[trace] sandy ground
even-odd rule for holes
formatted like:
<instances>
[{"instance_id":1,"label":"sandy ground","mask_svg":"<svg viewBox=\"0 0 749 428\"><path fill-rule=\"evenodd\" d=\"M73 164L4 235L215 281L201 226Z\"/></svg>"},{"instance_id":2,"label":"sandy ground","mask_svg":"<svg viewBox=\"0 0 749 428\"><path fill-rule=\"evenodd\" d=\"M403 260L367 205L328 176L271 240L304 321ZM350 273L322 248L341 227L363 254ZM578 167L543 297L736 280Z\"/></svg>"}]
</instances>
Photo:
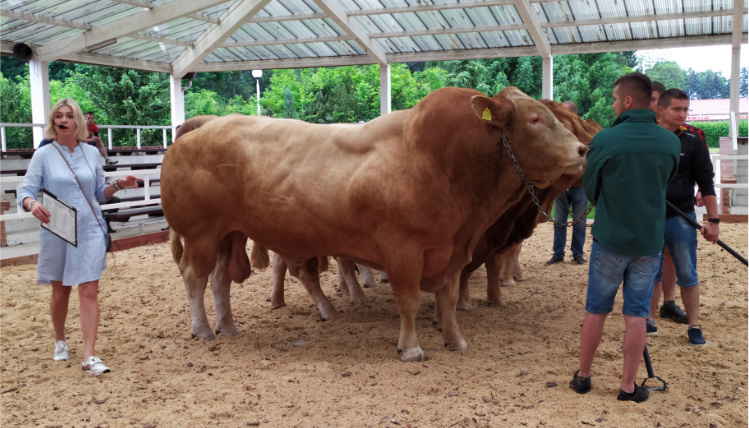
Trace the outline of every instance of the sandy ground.
<instances>
[{"instance_id":1,"label":"sandy ground","mask_svg":"<svg viewBox=\"0 0 749 428\"><path fill-rule=\"evenodd\" d=\"M97 353L113 371L97 378L81 372L82 347L77 294L72 295L67 330L71 352L70 362L52 362L53 334L48 312L49 287L35 286L35 265L2 268L1 288L1 420L2 426L81 427L242 427L246 426L303 427L438 427L559 426L728 427L747 426L747 268L719 247L700 241L701 319L708 347L688 346L685 326L659 319L660 336L647 339L655 374L669 382L667 392L652 392L650 400L641 404L617 401L624 325L619 298L605 328L604 338L595 361L592 392L580 397L567 386L577 364L580 326L583 320L587 267L565 263L547 267L543 264L551 256L552 226L541 225L520 254L527 280L503 289L506 307L487 307L484 270L476 272L470 284L474 310L457 315L469 348L462 352L450 352L442 346L442 335L431 325L434 297L424 293L416 331L429 360L421 363L401 363L396 351L400 320L388 285L365 290L370 302L355 306L335 292L335 262L323 278L323 289L342 315L333 322L323 322L297 279L287 280L286 308L269 310L270 271L256 273L242 285L233 285L232 299L239 335L202 343L190 338L189 313L183 284L166 243L117 252L100 284L101 321ZM723 241L747 256L747 224L721 224ZM207 291L209 319L213 318L211 291ZM642 381L647 375L644 363L637 378Z\"/></svg>"}]
</instances>

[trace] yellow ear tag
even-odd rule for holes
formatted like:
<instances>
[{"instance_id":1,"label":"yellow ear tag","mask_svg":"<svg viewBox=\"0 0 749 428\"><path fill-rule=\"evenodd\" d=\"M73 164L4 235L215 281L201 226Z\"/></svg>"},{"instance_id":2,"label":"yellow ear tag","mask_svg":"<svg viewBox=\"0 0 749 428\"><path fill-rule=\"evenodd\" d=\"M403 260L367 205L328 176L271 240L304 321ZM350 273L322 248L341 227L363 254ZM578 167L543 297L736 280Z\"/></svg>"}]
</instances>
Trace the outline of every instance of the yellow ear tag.
<instances>
[{"instance_id":1,"label":"yellow ear tag","mask_svg":"<svg viewBox=\"0 0 749 428\"><path fill-rule=\"evenodd\" d=\"M491 121L492 117L490 109L488 107L483 111L482 115L482 119L489 121Z\"/></svg>"}]
</instances>

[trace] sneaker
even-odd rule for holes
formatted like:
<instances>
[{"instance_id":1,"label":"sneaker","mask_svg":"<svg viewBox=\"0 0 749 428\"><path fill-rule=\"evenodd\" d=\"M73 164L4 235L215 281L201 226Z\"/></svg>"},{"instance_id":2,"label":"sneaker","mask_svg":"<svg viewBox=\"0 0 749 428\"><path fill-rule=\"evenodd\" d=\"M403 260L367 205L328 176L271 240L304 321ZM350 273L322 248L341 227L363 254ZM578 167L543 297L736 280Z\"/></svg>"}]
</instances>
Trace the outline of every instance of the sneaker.
<instances>
[{"instance_id":1,"label":"sneaker","mask_svg":"<svg viewBox=\"0 0 749 428\"><path fill-rule=\"evenodd\" d=\"M647 400L649 396L649 392L647 388L643 386L637 386L635 383L635 391L631 394L626 392L622 390L620 390L616 400L623 401L633 401L639 403Z\"/></svg>"},{"instance_id":2,"label":"sneaker","mask_svg":"<svg viewBox=\"0 0 749 428\"><path fill-rule=\"evenodd\" d=\"M590 391L591 387L591 377L584 377L578 376L579 370L577 370L574 374L572 379L569 384L571 388L572 388L579 394L585 394Z\"/></svg>"},{"instance_id":3,"label":"sneaker","mask_svg":"<svg viewBox=\"0 0 749 428\"><path fill-rule=\"evenodd\" d=\"M552 257L552 258L544 264L549 265L551 265L559 263L563 261L563 259L555 258L557 257Z\"/></svg>"},{"instance_id":4,"label":"sneaker","mask_svg":"<svg viewBox=\"0 0 749 428\"><path fill-rule=\"evenodd\" d=\"M648 319L647 321L646 319L646 330L647 336L657 336L658 334L658 329L654 321L652 321Z\"/></svg>"},{"instance_id":5,"label":"sneaker","mask_svg":"<svg viewBox=\"0 0 749 428\"><path fill-rule=\"evenodd\" d=\"M673 301L664 302L664 305L660 309L660 318L667 318L671 319L675 322L681 324L688 324L688 319L686 313Z\"/></svg>"},{"instance_id":6,"label":"sneaker","mask_svg":"<svg viewBox=\"0 0 749 428\"><path fill-rule=\"evenodd\" d=\"M703 336L700 325L693 325L689 327L687 332L688 334L690 345L697 346L706 346L706 341Z\"/></svg>"},{"instance_id":7,"label":"sneaker","mask_svg":"<svg viewBox=\"0 0 749 428\"><path fill-rule=\"evenodd\" d=\"M53 358L54 361L68 360L69 358L68 350L68 346L66 341L55 341L55 350Z\"/></svg>"},{"instance_id":8,"label":"sneaker","mask_svg":"<svg viewBox=\"0 0 749 428\"><path fill-rule=\"evenodd\" d=\"M109 159L107 159L106 162L107 165L113 165L118 163L118 161Z\"/></svg>"},{"instance_id":9,"label":"sneaker","mask_svg":"<svg viewBox=\"0 0 749 428\"><path fill-rule=\"evenodd\" d=\"M586 263L586 261L582 255L578 255L573 257L573 260L576 264L581 265L585 263Z\"/></svg>"},{"instance_id":10,"label":"sneaker","mask_svg":"<svg viewBox=\"0 0 749 428\"><path fill-rule=\"evenodd\" d=\"M83 361L81 365L83 371L98 376L104 373L109 373L110 369L102 363L101 359L91 356L87 361Z\"/></svg>"}]
</instances>

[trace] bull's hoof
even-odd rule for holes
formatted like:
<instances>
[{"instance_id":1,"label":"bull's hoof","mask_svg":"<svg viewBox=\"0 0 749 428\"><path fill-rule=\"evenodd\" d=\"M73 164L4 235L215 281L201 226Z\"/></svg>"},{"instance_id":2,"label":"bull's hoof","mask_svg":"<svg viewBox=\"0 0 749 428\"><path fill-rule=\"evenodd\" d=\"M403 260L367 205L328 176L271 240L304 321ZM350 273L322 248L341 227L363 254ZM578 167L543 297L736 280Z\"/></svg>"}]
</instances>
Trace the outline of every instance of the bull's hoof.
<instances>
[{"instance_id":1,"label":"bull's hoof","mask_svg":"<svg viewBox=\"0 0 749 428\"><path fill-rule=\"evenodd\" d=\"M333 321L337 319L339 314L335 311L337 310L326 311L321 309L320 312L320 316L322 321Z\"/></svg>"},{"instance_id":2,"label":"bull's hoof","mask_svg":"<svg viewBox=\"0 0 749 428\"><path fill-rule=\"evenodd\" d=\"M461 311L470 312L472 308L471 307L470 301L467 301L459 300L457 304L456 309Z\"/></svg>"},{"instance_id":3,"label":"bull's hoof","mask_svg":"<svg viewBox=\"0 0 749 428\"><path fill-rule=\"evenodd\" d=\"M421 362L426 361L426 359L423 351L420 347L416 347L405 351L398 349L398 353L401 354L401 358L402 362Z\"/></svg>"},{"instance_id":4,"label":"bull's hoof","mask_svg":"<svg viewBox=\"0 0 749 428\"><path fill-rule=\"evenodd\" d=\"M356 304L364 304L368 302L368 300L366 296L363 295L355 298L353 296L351 299L351 303Z\"/></svg>"},{"instance_id":5,"label":"bull's hoof","mask_svg":"<svg viewBox=\"0 0 749 428\"><path fill-rule=\"evenodd\" d=\"M214 333L209 330L207 332L199 333L194 333L196 332L191 333L191 337L194 339L198 339L202 341L210 341L215 339Z\"/></svg>"},{"instance_id":6,"label":"bull's hoof","mask_svg":"<svg viewBox=\"0 0 749 428\"><path fill-rule=\"evenodd\" d=\"M502 299L497 300L491 299L487 301L488 306L503 307L506 305Z\"/></svg>"},{"instance_id":7,"label":"bull's hoof","mask_svg":"<svg viewBox=\"0 0 749 428\"><path fill-rule=\"evenodd\" d=\"M271 302L271 310L274 310L279 309L286 306L285 301L280 301L282 302L274 302L276 303Z\"/></svg>"},{"instance_id":8,"label":"bull's hoof","mask_svg":"<svg viewBox=\"0 0 749 428\"><path fill-rule=\"evenodd\" d=\"M217 328L215 332L217 335L220 334L223 336L234 336L238 334L238 330L234 324L231 324L233 325L227 327Z\"/></svg>"},{"instance_id":9,"label":"bull's hoof","mask_svg":"<svg viewBox=\"0 0 749 428\"><path fill-rule=\"evenodd\" d=\"M444 344L446 348L451 351L461 351L466 349L467 345L464 339L460 337L460 339L452 342L448 342Z\"/></svg>"},{"instance_id":10,"label":"bull's hoof","mask_svg":"<svg viewBox=\"0 0 749 428\"><path fill-rule=\"evenodd\" d=\"M516 282L514 278L512 278L505 280L501 280L501 286L505 287L509 286L513 286L516 285Z\"/></svg>"}]
</instances>

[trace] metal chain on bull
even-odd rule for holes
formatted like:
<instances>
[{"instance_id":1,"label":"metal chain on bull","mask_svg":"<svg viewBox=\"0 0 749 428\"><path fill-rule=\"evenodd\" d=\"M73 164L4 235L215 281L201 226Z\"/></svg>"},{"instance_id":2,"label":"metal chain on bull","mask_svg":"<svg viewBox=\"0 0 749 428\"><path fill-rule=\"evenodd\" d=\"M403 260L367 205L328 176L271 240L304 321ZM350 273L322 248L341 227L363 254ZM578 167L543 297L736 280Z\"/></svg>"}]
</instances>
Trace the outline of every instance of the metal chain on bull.
<instances>
[{"instance_id":1,"label":"metal chain on bull","mask_svg":"<svg viewBox=\"0 0 749 428\"><path fill-rule=\"evenodd\" d=\"M506 149L509 156L524 182L533 202L538 208L539 212L550 222L552 222L555 226L566 227L571 227L580 222L585 220L592 210L593 204L589 205L588 210L580 218L575 218L570 222L562 223L552 218L543 209L538 198L535 194L533 181L528 180L516 157L515 156L503 131L500 128L500 131L502 142Z\"/></svg>"}]
</instances>

